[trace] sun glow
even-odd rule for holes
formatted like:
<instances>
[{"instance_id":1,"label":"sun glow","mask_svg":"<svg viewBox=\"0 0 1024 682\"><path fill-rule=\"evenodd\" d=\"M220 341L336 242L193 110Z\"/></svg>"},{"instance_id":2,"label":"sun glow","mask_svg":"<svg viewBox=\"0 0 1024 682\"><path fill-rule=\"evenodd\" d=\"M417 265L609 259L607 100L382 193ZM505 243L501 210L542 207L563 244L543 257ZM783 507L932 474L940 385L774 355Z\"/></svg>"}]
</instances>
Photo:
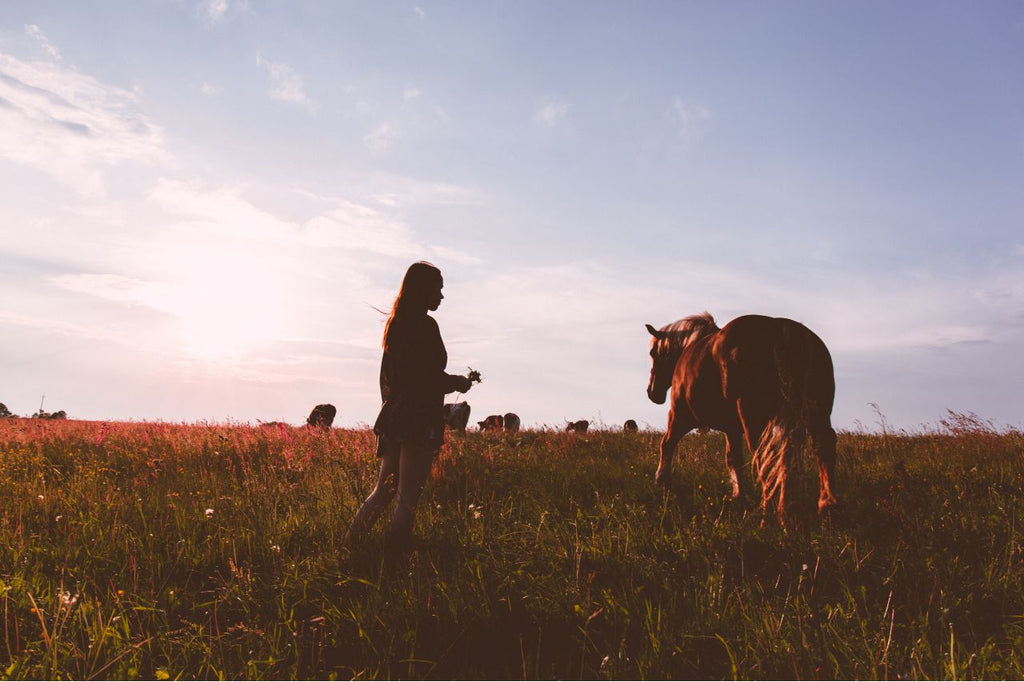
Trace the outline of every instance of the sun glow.
<instances>
[{"instance_id":1,"label":"sun glow","mask_svg":"<svg viewBox=\"0 0 1024 682\"><path fill-rule=\"evenodd\" d=\"M177 281L172 291L169 308L179 320L178 327L183 350L190 355L207 360L221 360L235 358L256 350L282 336L285 328L285 311L282 278L276 275L269 258L231 251L206 249L192 252L179 271Z\"/></svg>"}]
</instances>

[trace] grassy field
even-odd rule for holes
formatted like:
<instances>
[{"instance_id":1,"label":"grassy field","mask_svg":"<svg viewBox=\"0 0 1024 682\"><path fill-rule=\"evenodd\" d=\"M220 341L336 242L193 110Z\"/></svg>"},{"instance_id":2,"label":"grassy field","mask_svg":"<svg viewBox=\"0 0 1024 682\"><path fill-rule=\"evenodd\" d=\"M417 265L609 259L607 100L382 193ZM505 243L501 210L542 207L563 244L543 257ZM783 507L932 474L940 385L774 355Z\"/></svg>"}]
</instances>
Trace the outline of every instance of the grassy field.
<instances>
[{"instance_id":1,"label":"grassy field","mask_svg":"<svg viewBox=\"0 0 1024 682\"><path fill-rule=\"evenodd\" d=\"M840 434L838 481L844 507L831 520L795 528L760 527L760 514L731 505L720 435L687 436L670 491L652 484L659 434L526 432L514 435L470 434L446 444L418 510L416 548L409 554L385 553L381 525L361 550L352 555L339 546L356 507L373 486L377 465L368 431L239 426L0 419L0 678L778 678L1023 678L1024 667L1024 529L1016 520L1024 505L1024 435L997 431L977 417L951 414L932 434Z\"/></svg>"}]
</instances>

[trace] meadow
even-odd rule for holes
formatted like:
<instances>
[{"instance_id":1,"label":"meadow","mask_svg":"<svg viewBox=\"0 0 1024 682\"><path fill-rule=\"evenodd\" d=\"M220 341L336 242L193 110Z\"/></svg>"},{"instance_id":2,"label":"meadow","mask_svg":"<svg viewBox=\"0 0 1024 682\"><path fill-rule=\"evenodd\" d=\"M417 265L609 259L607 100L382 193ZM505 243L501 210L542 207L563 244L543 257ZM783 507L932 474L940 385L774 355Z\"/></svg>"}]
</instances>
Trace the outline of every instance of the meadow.
<instances>
[{"instance_id":1,"label":"meadow","mask_svg":"<svg viewBox=\"0 0 1024 682\"><path fill-rule=\"evenodd\" d=\"M385 552L382 523L357 552L344 550L340 543L357 506L373 486L377 469L372 434L365 430L266 427L237 424L112 423L0 419L0 677L74 679L311 678L363 679L878 678L1024 678L1024 527L1016 525L1024 500L1024 434L994 428L976 416L951 414L930 431L839 434L837 479L843 507L828 519L781 528L729 500L723 437L713 433L686 436L669 490L653 485L660 433L529 431L448 438L418 509L416 542L411 552ZM808 463L802 495L812 504L817 488Z\"/></svg>"}]
</instances>

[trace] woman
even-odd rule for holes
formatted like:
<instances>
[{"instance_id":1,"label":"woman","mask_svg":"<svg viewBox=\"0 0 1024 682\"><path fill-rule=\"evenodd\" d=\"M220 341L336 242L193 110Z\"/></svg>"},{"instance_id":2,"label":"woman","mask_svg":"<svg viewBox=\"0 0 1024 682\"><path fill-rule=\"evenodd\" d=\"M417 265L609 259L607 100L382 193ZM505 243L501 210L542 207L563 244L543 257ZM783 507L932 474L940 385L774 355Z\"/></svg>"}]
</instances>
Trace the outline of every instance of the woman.
<instances>
[{"instance_id":1,"label":"woman","mask_svg":"<svg viewBox=\"0 0 1024 682\"><path fill-rule=\"evenodd\" d=\"M380 383L383 406L374 426L378 441L377 453L381 460L381 469L376 487L357 512L344 542L350 546L366 533L397 494L397 502L389 533L393 541L404 542L411 538L414 509L429 474L432 462L444 440L443 401L446 393L468 391L472 385L469 377L446 374L447 355L437 323L427 312L437 310L442 299L443 281L440 270L430 263L420 261L408 268L384 330Z\"/></svg>"}]
</instances>

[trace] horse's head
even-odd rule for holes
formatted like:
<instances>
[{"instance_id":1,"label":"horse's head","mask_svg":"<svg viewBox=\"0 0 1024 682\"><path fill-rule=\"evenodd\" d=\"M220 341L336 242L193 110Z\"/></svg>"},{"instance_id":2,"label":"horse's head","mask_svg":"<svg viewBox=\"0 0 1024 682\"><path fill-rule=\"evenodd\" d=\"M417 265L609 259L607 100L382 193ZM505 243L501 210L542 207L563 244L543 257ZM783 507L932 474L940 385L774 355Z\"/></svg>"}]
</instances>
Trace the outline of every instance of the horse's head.
<instances>
[{"instance_id":1,"label":"horse's head","mask_svg":"<svg viewBox=\"0 0 1024 682\"><path fill-rule=\"evenodd\" d=\"M718 330L711 314L705 313L684 318L666 326L659 330L647 323L646 328L652 337L650 351L652 366L647 392L651 401L657 404L663 404L666 400L668 391L671 386L676 366L685 348L690 344Z\"/></svg>"},{"instance_id":2,"label":"horse's head","mask_svg":"<svg viewBox=\"0 0 1024 682\"><path fill-rule=\"evenodd\" d=\"M646 328L652 336L650 347L650 354L652 363L647 393L650 400L656 404L665 404L668 390L671 385L673 373L681 352L680 348L676 347L670 342L668 332L658 330L647 323Z\"/></svg>"}]
</instances>

